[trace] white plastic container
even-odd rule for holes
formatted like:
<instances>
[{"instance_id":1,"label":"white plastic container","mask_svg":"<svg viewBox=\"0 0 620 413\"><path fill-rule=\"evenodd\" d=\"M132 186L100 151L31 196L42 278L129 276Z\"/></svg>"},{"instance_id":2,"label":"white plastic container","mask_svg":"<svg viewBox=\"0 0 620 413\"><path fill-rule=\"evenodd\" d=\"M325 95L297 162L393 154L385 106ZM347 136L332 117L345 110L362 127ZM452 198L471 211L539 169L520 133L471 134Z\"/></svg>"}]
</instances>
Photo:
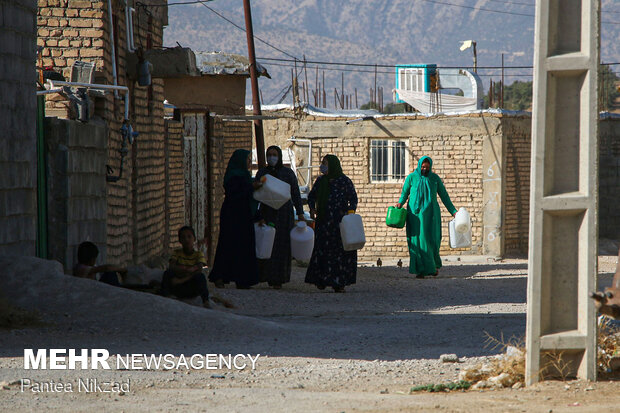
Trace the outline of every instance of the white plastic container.
<instances>
[{"instance_id":1,"label":"white plastic container","mask_svg":"<svg viewBox=\"0 0 620 413\"><path fill-rule=\"evenodd\" d=\"M301 221L290 231L292 257L297 260L307 262L311 258L314 245L314 232L305 222Z\"/></svg>"},{"instance_id":2,"label":"white plastic container","mask_svg":"<svg viewBox=\"0 0 620 413\"><path fill-rule=\"evenodd\" d=\"M284 181L280 180L269 174L262 176L261 178L262 186L253 193L254 199L267 205L274 209L278 209L291 199L291 192L290 185Z\"/></svg>"},{"instance_id":3,"label":"white plastic container","mask_svg":"<svg viewBox=\"0 0 620 413\"><path fill-rule=\"evenodd\" d=\"M454 219L449 222L449 232L450 248L470 248L472 243L472 239L471 228L464 233L458 232L456 228L456 219Z\"/></svg>"},{"instance_id":4,"label":"white plastic container","mask_svg":"<svg viewBox=\"0 0 620 413\"><path fill-rule=\"evenodd\" d=\"M454 221L455 219L455 230L459 233L465 233L471 230L471 218L469 213L466 209L462 207L458 211L455 216Z\"/></svg>"},{"instance_id":5,"label":"white plastic container","mask_svg":"<svg viewBox=\"0 0 620 413\"><path fill-rule=\"evenodd\" d=\"M341 223L339 224L344 251L360 250L365 244L366 240L361 215L355 214L353 210L350 210L347 215L343 217Z\"/></svg>"},{"instance_id":6,"label":"white plastic container","mask_svg":"<svg viewBox=\"0 0 620 413\"><path fill-rule=\"evenodd\" d=\"M256 253L256 257L259 259L267 259L271 258L275 236L276 231L272 224L260 226L258 223L255 223L255 235L256 245L255 249Z\"/></svg>"}]
</instances>

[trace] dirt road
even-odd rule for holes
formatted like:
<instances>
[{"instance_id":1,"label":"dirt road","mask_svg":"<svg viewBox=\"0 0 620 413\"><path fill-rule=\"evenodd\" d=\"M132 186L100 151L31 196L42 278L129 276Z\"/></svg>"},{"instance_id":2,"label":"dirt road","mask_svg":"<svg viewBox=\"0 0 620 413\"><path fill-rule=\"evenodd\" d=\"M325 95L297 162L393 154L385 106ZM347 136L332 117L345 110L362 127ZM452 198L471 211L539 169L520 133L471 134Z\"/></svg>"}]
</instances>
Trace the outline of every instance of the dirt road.
<instances>
[{"instance_id":1,"label":"dirt road","mask_svg":"<svg viewBox=\"0 0 620 413\"><path fill-rule=\"evenodd\" d=\"M118 289L60 274L58 270L32 258L18 264L0 258L0 291L9 291L15 305L41 312L45 326L0 332L0 381L6 381L4 390L0 390L0 410L143 411L403 411L599 411L620 406L620 387L617 383L554 382L517 390L408 394L413 385L455 381L460 371L480 363L500 351L485 346L487 334L496 337L524 336L527 261L518 259L495 262L478 258L461 261L449 258L438 277L420 280L409 276L406 269L390 265L359 268L357 283L341 295L303 284L304 268L294 268L293 281L278 292L261 285L251 290L211 290L233 302L237 308L208 310L156 296ZM261 354L254 370L163 369L143 371L127 370L24 370L24 348L104 348L112 354L172 354L176 356L200 354ZM75 392L79 380L131 383L127 392ZM26 378L34 382L75 384L72 392L37 392L26 386L23 392L19 380ZM615 264L615 257L601 258L599 284L609 284ZM445 353L458 354L461 363L443 363L438 358Z\"/></svg>"}]
</instances>

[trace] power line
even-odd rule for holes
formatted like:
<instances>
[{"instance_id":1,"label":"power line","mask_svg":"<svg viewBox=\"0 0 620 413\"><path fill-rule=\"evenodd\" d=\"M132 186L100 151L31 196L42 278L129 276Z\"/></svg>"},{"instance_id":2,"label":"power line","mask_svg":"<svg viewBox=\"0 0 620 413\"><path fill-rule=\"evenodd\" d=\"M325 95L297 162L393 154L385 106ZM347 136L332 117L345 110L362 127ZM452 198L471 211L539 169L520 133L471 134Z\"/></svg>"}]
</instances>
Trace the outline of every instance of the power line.
<instances>
[{"instance_id":1,"label":"power line","mask_svg":"<svg viewBox=\"0 0 620 413\"><path fill-rule=\"evenodd\" d=\"M365 73L375 73L375 71L373 70L355 69L334 68L319 66L314 66L326 71L344 72ZM291 63L265 63L263 62L260 64L267 65L285 67L294 67ZM532 77L534 74L509 74L505 76L518 77ZM393 75L394 71L379 70L376 73L381 74L388 74ZM499 76L496 74L485 74L477 73L478 76L484 77L488 77ZM441 76L458 76L455 74L444 74ZM445 69L449 67L438 67L438 69ZM504 69L507 70L511 68L505 66ZM460 69L464 69L464 67L457 67ZM261 58L257 58L257 60L262 60ZM493 70L500 70L501 66L500 68ZM450 68L456 68L455 66Z\"/></svg>"},{"instance_id":2,"label":"power line","mask_svg":"<svg viewBox=\"0 0 620 413\"><path fill-rule=\"evenodd\" d=\"M238 25L231 20L226 17L202 2L197 2L212 12L232 25L245 33L246 29ZM254 35L254 38L264 44L280 52L289 57L300 61L300 59L295 56L290 54L285 51Z\"/></svg>"},{"instance_id":3,"label":"power line","mask_svg":"<svg viewBox=\"0 0 620 413\"><path fill-rule=\"evenodd\" d=\"M515 12L502 11L498 10L482 8L477 7L460 5L433 0L418 0L423 1L430 3L445 5L449 6L475 10L491 12L503 14L515 15L522 16L531 17L535 17L534 15L530 14L521 13Z\"/></svg>"},{"instance_id":4,"label":"power line","mask_svg":"<svg viewBox=\"0 0 620 413\"><path fill-rule=\"evenodd\" d=\"M169 3L149 4L145 4L145 6L150 7L164 7L180 5L187 5L202 4L208 2L215 1L213 0L196 0L192 1L183 2Z\"/></svg>"},{"instance_id":5,"label":"power line","mask_svg":"<svg viewBox=\"0 0 620 413\"><path fill-rule=\"evenodd\" d=\"M478 7L469 6L461 5L434 0L417 0L420 1L424 1L430 3L462 8L474 10L490 12L504 14L520 16L531 17L535 17L535 15L531 14L522 13L516 12L503 11ZM607 24L620 25L620 22L605 21L601 21L601 24Z\"/></svg>"},{"instance_id":6,"label":"power line","mask_svg":"<svg viewBox=\"0 0 620 413\"><path fill-rule=\"evenodd\" d=\"M318 61L307 60L306 63L310 64L327 65L347 66L360 67L372 67L391 68L395 68L402 65L386 64L356 63L340 62L336 62ZM294 62L294 60L281 58L258 57L257 59L267 61ZM534 66L503 66L504 70L505 69L532 69ZM472 66L437 66L437 68L450 69L459 69L468 68ZM478 66L477 69L501 69L502 66L482 66Z\"/></svg>"}]
</instances>

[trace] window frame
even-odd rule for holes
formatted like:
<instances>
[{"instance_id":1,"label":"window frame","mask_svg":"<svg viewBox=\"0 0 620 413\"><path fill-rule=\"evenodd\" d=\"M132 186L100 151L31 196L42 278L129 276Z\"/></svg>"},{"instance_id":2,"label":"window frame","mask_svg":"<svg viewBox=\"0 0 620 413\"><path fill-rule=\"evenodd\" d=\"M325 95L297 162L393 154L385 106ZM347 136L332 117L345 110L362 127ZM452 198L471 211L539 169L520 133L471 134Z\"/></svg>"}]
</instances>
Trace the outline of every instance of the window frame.
<instances>
[{"instance_id":1,"label":"window frame","mask_svg":"<svg viewBox=\"0 0 620 413\"><path fill-rule=\"evenodd\" d=\"M409 172L409 139L376 139L372 138L369 143L369 182L372 184L388 184L401 183L405 179ZM375 149L387 149L386 159L387 157L386 173L384 174L377 172L373 173L374 160L373 151ZM395 149L402 144L404 166L401 166L402 176L395 174L394 155ZM374 145L379 142L383 142L384 147ZM385 179L378 179L377 176L380 176L385 174Z\"/></svg>"}]
</instances>

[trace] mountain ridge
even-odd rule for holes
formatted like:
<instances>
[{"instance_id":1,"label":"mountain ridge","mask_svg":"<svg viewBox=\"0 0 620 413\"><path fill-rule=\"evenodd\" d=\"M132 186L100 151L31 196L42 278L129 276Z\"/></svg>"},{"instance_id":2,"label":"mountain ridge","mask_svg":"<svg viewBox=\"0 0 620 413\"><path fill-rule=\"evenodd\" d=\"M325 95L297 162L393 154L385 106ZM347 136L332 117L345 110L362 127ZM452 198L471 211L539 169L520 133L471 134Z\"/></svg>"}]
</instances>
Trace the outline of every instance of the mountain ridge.
<instances>
[{"instance_id":1,"label":"mountain ridge","mask_svg":"<svg viewBox=\"0 0 620 413\"><path fill-rule=\"evenodd\" d=\"M262 0L252 2L252 13L257 57L290 58L280 52L260 42L260 38L300 60L305 56L307 60L374 64L435 63L441 66L472 67L472 49L460 52L461 41L471 39L477 41L478 67L500 66L503 52L505 66L531 66L534 37L534 17L506 14L511 13L534 14L534 7L528 7L520 3L497 0L450 0L456 7L424 0L342 0L337 2L325 0ZM171 47L179 43L194 50L216 50L247 55L247 46L245 34L200 4L169 7L169 24L164 33L164 44ZM343 72L334 69L342 66L319 65L320 81L325 70L328 107L333 107L333 89L337 88L340 94L342 78L344 72L346 94L353 94L356 87L360 96L359 105L368 101L369 89L374 86L374 68L350 66ZM291 81L292 62L276 62L262 60L262 64L268 68L273 79L261 79L260 84L266 103L276 103ZM620 62L620 25L602 24L601 55L603 61ZM244 28L243 3L239 0L234 2L215 0L206 5ZM384 101L390 102L394 79L394 69L378 68L377 85L384 87ZM605 10L620 11L620 5L611 0L602 0L603 21L620 21L620 14L606 13ZM505 69L506 84L516 80L531 80L531 70ZM480 69L479 73L487 91L491 80L498 81L502 71ZM308 78L311 90L315 88L316 64L310 64ZM496 9L499 13L463 8ZM284 102L292 102L289 93ZM301 74L300 83L306 80Z\"/></svg>"}]
</instances>

